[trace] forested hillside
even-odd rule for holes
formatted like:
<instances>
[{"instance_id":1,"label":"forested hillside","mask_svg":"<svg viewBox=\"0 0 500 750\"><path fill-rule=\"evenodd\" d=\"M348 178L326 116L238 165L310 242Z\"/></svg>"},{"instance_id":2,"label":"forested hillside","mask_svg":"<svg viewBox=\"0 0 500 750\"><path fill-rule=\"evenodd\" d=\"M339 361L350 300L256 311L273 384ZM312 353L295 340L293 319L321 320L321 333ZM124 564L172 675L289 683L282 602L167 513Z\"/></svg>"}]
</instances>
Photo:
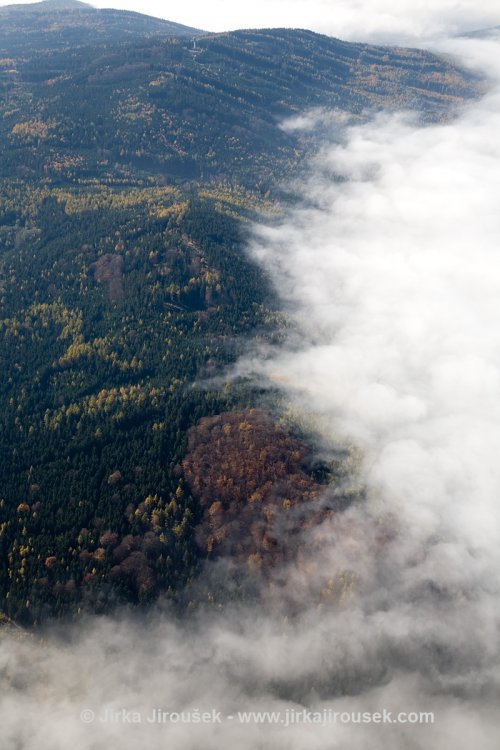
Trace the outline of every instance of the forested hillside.
<instances>
[{"instance_id":1,"label":"forested hillside","mask_svg":"<svg viewBox=\"0 0 500 750\"><path fill-rule=\"evenodd\" d=\"M349 44L310 32L281 29L220 34L195 38L137 35L130 41L72 45L21 53L7 47L0 53L0 159L4 176L49 180L51 184L80 183L94 178L109 184L141 177L165 183L180 180L224 182L266 191L297 166L303 156L303 144L277 126L282 119L311 107L329 107L360 114L381 107L418 109L427 120L448 116L450 106L476 94L479 84L450 63L418 50L377 48L369 45Z\"/></svg>"},{"instance_id":2,"label":"forested hillside","mask_svg":"<svg viewBox=\"0 0 500 750\"><path fill-rule=\"evenodd\" d=\"M232 554L239 541L228 534L224 509L237 516L245 474L258 468L263 511L252 517L257 536L237 553L260 566L261 547L274 544L263 524L267 503L280 505L271 482L277 458L269 442L277 433L289 507L316 495L320 481L306 460L306 448L289 430L277 431L272 418L241 411L260 404L257 392L244 385L221 387L218 377L252 339L262 341L275 336L278 316L266 279L245 255L244 244L249 219L275 212L279 183L298 169L310 145L278 127L282 118L312 107L330 107L361 115L367 108L416 108L430 121L450 115L450 107L478 94L479 83L449 62L419 51L348 44L306 31L270 30L210 35L121 11L96 11L83 4L46 3L0 10L0 366L0 592L4 612L20 622L39 622L47 616L106 609L121 601L140 603L178 590L196 573L200 561L219 546ZM232 479L241 489L216 500L223 474L199 477L207 426L224 413L225 436L243 422L253 425L254 442L231 442ZM211 528L205 512L212 507Z\"/></svg>"}]
</instances>

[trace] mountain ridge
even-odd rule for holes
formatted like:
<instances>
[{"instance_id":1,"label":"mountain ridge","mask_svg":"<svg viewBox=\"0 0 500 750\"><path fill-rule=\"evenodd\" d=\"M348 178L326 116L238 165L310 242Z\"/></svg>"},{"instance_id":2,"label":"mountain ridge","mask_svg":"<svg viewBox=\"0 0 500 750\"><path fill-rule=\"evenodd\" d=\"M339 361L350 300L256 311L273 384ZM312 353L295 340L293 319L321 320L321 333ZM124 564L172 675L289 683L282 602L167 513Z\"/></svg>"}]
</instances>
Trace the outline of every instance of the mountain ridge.
<instances>
[{"instance_id":1,"label":"mountain ridge","mask_svg":"<svg viewBox=\"0 0 500 750\"><path fill-rule=\"evenodd\" d=\"M37 46L40 50L72 45L94 44L100 40L109 43L117 42L143 35L159 35L185 37L192 37L203 33L201 30L133 11L96 8L79 0L43 0L36 3L7 5L0 8L0 51L28 51Z\"/></svg>"},{"instance_id":2,"label":"mountain ridge","mask_svg":"<svg viewBox=\"0 0 500 750\"><path fill-rule=\"evenodd\" d=\"M5 92L0 107L0 152L5 168L11 168L14 175L27 168L33 176L69 179L70 171L78 179L109 174L110 165L122 165L122 170L142 171L145 177L160 180L235 180L249 187L268 185L283 175L304 152L297 140L277 127L278 121L309 108L336 108L356 114L383 108L418 110L423 118L433 122L449 115L451 107L479 95L479 81L449 61L418 50L349 43L306 30L264 29L197 36L196 46L191 38L141 35L112 43L95 40L92 45L46 48L39 49L32 39L32 53L27 47L0 60L0 88ZM70 170L61 167L62 162L72 165Z\"/></svg>"}]
</instances>

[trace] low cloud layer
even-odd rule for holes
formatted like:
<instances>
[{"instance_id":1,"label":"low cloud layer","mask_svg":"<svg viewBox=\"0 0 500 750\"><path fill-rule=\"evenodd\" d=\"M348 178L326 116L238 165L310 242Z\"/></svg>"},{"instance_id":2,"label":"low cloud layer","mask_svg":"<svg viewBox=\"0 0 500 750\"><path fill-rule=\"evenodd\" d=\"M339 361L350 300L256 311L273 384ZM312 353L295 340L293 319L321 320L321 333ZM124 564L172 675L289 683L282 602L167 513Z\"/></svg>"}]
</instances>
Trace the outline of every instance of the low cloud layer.
<instances>
[{"instance_id":1,"label":"low cloud layer","mask_svg":"<svg viewBox=\"0 0 500 750\"><path fill-rule=\"evenodd\" d=\"M313 419L330 447L348 444L359 449L366 497L321 526L310 538L310 560L285 572L280 585L294 605L292 617L269 601L220 609L213 604L181 621L159 610L145 620L124 615L85 621L78 629L48 632L44 638L2 637L0 646L2 749L103 750L110 747L187 750L226 750L236 745L244 750L328 750L371 747L375 750L496 750L498 743L500 587L500 460L500 241L500 46L491 42L464 42L452 48L499 78L489 94L448 124L421 128L405 115L381 115L369 123L347 127L340 144L337 119L334 145L327 143L298 192L304 197L278 226L256 228L251 251L271 275L285 306L297 321L295 339L263 359L250 358L240 363L237 371L280 384L294 409ZM220 711L221 724L148 723L156 707L169 712ZM357 712L380 712L386 709L391 715L434 712L434 723L356 723ZM287 727L286 711L353 713L355 722L317 724L301 721ZM239 721L237 711L282 711L277 722Z\"/></svg>"}]
</instances>

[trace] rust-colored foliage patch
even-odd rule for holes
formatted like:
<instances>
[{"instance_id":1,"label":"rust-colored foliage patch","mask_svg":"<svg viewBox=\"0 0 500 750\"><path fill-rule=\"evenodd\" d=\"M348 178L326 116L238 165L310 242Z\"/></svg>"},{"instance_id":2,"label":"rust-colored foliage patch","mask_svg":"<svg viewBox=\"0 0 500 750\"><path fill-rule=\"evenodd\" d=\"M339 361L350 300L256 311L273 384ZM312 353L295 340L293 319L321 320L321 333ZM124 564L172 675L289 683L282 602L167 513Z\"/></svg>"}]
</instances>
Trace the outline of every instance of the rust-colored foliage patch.
<instances>
[{"instance_id":1,"label":"rust-colored foliage patch","mask_svg":"<svg viewBox=\"0 0 500 750\"><path fill-rule=\"evenodd\" d=\"M305 443L295 437L287 427L277 423L264 411L254 409L241 412L230 412L203 419L190 430L186 455L182 463L184 475L203 509L203 517L197 531L197 541L200 547L211 555L228 555L238 562L245 562L251 571L263 571L266 567L292 558L297 554L300 531L319 522L325 513L310 505L324 488L307 473L306 467L309 450Z\"/></svg>"}]
</instances>

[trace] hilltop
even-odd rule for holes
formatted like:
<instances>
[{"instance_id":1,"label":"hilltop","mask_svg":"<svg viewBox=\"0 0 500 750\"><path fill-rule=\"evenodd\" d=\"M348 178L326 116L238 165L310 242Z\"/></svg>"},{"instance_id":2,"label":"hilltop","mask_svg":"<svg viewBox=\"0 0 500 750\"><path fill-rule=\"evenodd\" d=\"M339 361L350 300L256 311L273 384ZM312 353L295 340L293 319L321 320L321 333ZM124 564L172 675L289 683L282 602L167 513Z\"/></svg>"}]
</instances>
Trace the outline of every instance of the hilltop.
<instances>
[{"instance_id":1,"label":"hilltop","mask_svg":"<svg viewBox=\"0 0 500 750\"><path fill-rule=\"evenodd\" d=\"M44 0L40 2L5 6L0 8L0 54L22 53L52 49L67 49L76 45L103 43L111 43L153 34L166 36L191 37L202 32L196 29L135 12L110 9L98 9L78 0Z\"/></svg>"}]
</instances>

